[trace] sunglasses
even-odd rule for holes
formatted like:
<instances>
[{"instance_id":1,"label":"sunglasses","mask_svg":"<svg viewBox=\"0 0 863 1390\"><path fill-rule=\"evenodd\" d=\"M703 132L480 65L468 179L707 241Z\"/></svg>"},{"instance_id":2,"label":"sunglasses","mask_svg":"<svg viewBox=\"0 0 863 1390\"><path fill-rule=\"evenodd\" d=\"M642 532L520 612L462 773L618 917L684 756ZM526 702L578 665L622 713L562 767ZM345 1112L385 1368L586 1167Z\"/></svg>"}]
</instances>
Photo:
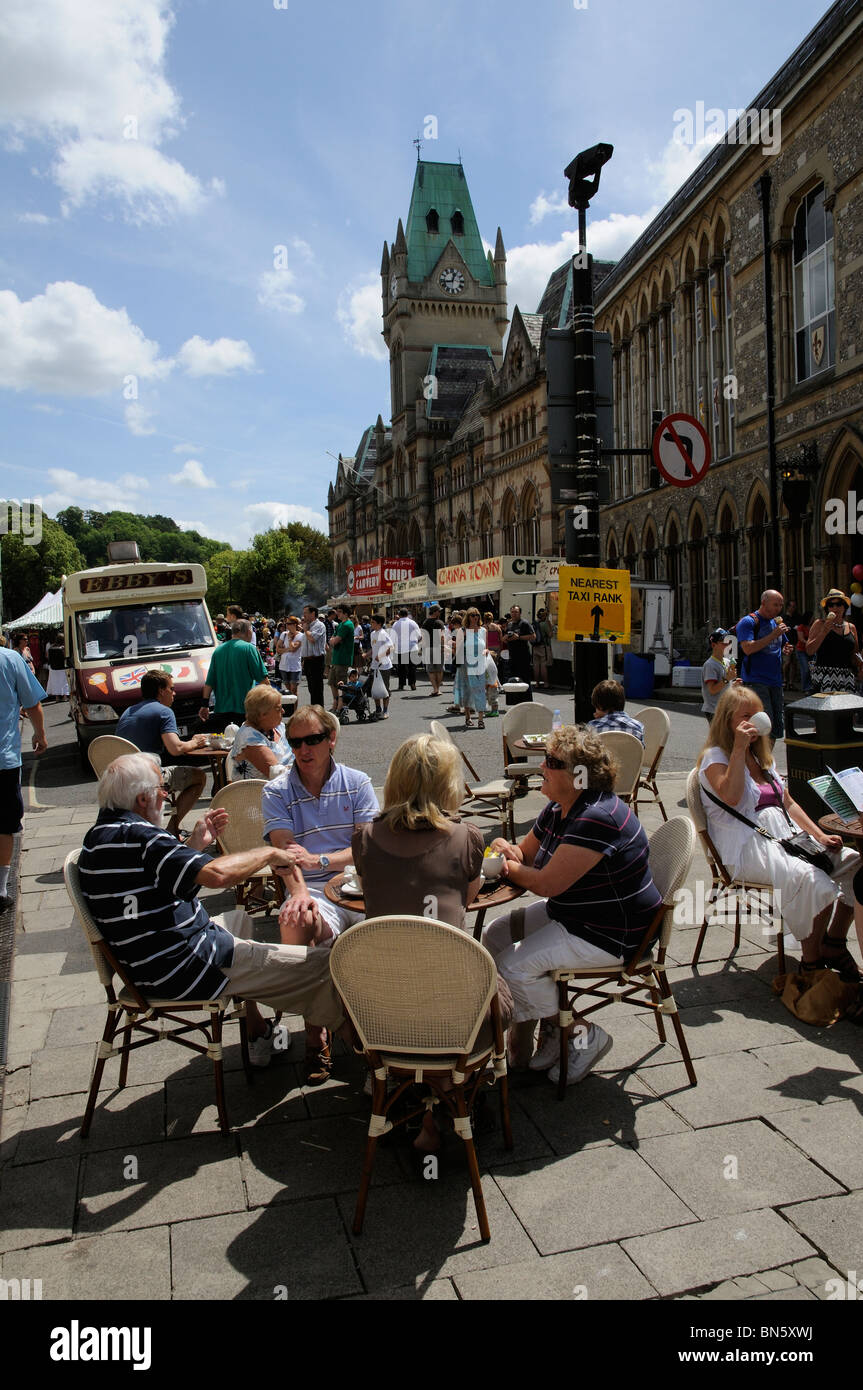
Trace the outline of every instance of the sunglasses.
<instances>
[{"instance_id":1,"label":"sunglasses","mask_svg":"<svg viewBox=\"0 0 863 1390\"><path fill-rule=\"evenodd\" d=\"M844 609L846 606L844 600L832 600L825 606L829 608L838 607Z\"/></svg>"},{"instance_id":2,"label":"sunglasses","mask_svg":"<svg viewBox=\"0 0 863 1390\"><path fill-rule=\"evenodd\" d=\"M319 745L330 737L328 731L324 731L311 735L293 738L289 737L288 742L290 747L295 750L299 749L304 745L311 747Z\"/></svg>"},{"instance_id":3,"label":"sunglasses","mask_svg":"<svg viewBox=\"0 0 863 1390\"><path fill-rule=\"evenodd\" d=\"M550 770L562 771L566 769L566 765L565 761L549 755L546 755L543 761L545 766Z\"/></svg>"}]
</instances>

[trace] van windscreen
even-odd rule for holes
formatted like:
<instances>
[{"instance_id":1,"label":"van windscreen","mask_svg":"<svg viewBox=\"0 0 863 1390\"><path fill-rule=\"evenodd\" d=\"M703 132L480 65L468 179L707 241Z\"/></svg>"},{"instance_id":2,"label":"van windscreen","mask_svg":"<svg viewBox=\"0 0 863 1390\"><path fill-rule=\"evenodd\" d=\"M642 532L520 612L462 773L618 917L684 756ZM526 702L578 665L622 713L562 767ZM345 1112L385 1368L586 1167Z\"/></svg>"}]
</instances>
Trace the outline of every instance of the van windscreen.
<instances>
[{"instance_id":1,"label":"van windscreen","mask_svg":"<svg viewBox=\"0 0 863 1390\"><path fill-rule=\"evenodd\" d=\"M214 643L208 618L202 599L185 601L165 602L154 605L129 605L80 611L75 614L80 659L127 658L132 659L191 648L212 647Z\"/></svg>"}]
</instances>

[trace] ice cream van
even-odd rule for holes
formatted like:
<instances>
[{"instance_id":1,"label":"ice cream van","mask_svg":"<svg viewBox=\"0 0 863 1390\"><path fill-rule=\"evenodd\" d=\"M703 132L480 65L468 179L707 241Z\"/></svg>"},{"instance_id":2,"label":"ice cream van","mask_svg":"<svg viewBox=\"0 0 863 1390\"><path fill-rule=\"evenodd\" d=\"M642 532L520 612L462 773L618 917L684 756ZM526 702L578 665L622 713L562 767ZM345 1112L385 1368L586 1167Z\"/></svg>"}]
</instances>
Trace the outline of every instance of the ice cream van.
<instances>
[{"instance_id":1,"label":"ice cream van","mask_svg":"<svg viewBox=\"0 0 863 1390\"><path fill-rule=\"evenodd\" d=\"M205 598L207 586L205 570L200 564L141 562L135 543L119 542L109 545L109 565L72 574L64 580L62 595L71 716L75 722L79 751L86 766L88 745L97 736L116 732L117 721L126 708L140 699L140 679L149 668L171 672L176 695L173 707L181 737L186 737L197 717L211 657L217 641Z\"/></svg>"}]
</instances>

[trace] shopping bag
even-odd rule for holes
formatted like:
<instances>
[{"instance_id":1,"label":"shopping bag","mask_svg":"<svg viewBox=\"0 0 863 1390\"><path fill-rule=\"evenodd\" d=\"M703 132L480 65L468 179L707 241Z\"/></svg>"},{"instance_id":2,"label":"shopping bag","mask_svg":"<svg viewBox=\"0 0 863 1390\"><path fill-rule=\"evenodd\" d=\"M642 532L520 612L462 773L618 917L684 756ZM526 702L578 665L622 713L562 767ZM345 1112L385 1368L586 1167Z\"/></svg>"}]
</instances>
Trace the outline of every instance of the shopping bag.
<instances>
[{"instance_id":1,"label":"shopping bag","mask_svg":"<svg viewBox=\"0 0 863 1390\"><path fill-rule=\"evenodd\" d=\"M370 693L371 697L376 700L383 700L387 698L388 694L386 686L379 670L375 670L373 678Z\"/></svg>"},{"instance_id":2,"label":"shopping bag","mask_svg":"<svg viewBox=\"0 0 863 1390\"><path fill-rule=\"evenodd\" d=\"M837 973L828 969L822 969L802 974L794 973L780 974L773 980L773 991L780 996L783 1003L798 1019L814 1026L830 1026L843 1016L846 1010L857 998L858 984L844 982Z\"/></svg>"}]
</instances>

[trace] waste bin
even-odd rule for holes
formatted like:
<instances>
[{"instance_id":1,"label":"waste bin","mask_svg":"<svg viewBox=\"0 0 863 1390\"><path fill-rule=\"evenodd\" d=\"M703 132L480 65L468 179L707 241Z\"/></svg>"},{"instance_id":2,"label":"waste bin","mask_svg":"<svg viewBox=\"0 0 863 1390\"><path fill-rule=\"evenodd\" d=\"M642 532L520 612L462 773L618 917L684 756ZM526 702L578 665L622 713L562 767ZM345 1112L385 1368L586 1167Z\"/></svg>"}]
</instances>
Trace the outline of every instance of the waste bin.
<instances>
[{"instance_id":1,"label":"waste bin","mask_svg":"<svg viewBox=\"0 0 863 1390\"><path fill-rule=\"evenodd\" d=\"M532 692L528 683L521 681L511 680L501 685L501 689L504 693L506 698L506 706L510 707L525 702L532 702Z\"/></svg>"},{"instance_id":2,"label":"waste bin","mask_svg":"<svg viewBox=\"0 0 863 1390\"><path fill-rule=\"evenodd\" d=\"M808 780L827 773L830 768L836 771L850 767L863 766L863 699L855 695L838 693L809 695L787 706L785 711L788 787L790 794L816 822L830 810L808 784Z\"/></svg>"},{"instance_id":3,"label":"waste bin","mask_svg":"<svg viewBox=\"0 0 863 1390\"><path fill-rule=\"evenodd\" d=\"M654 656L647 657L633 652L624 653L624 687L627 698L632 699L643 699L652 697L654 692Z\"/></svg>"}]
</instances>

